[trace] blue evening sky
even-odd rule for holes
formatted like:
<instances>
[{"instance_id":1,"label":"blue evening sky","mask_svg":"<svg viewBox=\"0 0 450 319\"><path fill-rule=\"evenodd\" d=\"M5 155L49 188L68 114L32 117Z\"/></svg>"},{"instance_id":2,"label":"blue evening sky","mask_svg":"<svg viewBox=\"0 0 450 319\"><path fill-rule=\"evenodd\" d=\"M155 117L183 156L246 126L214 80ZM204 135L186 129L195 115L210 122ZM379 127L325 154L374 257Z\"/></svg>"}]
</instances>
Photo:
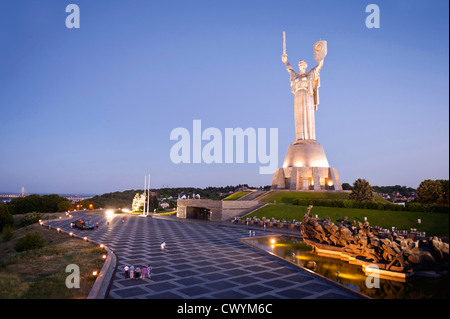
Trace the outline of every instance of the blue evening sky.
<instances>
[{"instance_id":1,"label":"blue evening sky","mask_svg":"<svg viewBox=\"0 0 450 319\"><path fill-rule=\"evenodd\" d=\"M258 186L271 184L273 175L258 174L260 163L228 164L174 164L170 159L170 149L176 142L169 139L171 130L182 126L192 132L193 119L202 120L202 128L215 127L224 132L225 128L278 128L278 167L282 164L288 145L294 141L294 95L290 92L289 75L281 61L282 31L286 30L288 59L296 69L299 59L306 60L310 68L316 65L313 56L313 44L320 39L328 41L328 53L321 74L320 103L316 116L317 141L323 146L331 166L336 168L342 182L352 183L358 178L366 178L373 185L402 185L417 187L423 179L449 179L449 3L445 0L336 1L194 0L175 1L111 0L1 0L0 9L0 192L19 192L22 186L30 193L102 193L143 187L145 174L151 173L151 188L191 186L200 187L234 185L241 183ZM76 3L80 9L80 29L66 29L66 5ZM380 29L366 28L366 5L376 3L380 9Z\"/></svg>"}]
</instances>

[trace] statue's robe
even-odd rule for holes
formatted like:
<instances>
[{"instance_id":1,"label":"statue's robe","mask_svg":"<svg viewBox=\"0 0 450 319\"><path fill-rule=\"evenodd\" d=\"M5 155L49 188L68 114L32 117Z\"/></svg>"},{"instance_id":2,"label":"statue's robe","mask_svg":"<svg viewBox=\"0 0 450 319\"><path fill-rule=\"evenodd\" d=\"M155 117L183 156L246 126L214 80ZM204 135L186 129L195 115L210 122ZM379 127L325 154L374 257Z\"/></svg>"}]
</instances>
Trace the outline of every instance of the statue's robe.
<instances>
[{"instance_id":1,"label":"statue's robe","mask_svg":"<svg viewBox=\"0 0 450 319\"><path fill-rule=\"evenodd\" d=\"M317 109L319 102L319 98L318 89L320 85L320 67L318 66L302 74L295 72L291 65L287 62L286 67L290 74L291 90L295 97L294 105L296 138L298 140L316 140L315 129L315 118L314 113Z\"/></svg>"}]
</instances>

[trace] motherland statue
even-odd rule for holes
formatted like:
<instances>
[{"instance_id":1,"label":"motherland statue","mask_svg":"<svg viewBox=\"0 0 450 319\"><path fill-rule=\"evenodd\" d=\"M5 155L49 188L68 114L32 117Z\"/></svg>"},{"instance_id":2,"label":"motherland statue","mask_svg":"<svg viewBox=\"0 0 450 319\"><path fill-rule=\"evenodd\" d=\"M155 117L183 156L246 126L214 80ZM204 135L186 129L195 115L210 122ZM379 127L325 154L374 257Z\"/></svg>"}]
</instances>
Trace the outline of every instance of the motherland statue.
<instances>
[{"instance_id":1,"label":"motherland statue","mask_svg":"<svg viewBox=\"0 0 450 319\"><path fill-rule=\"evenodd\" d=\"M288 61L285 49L285 38L283 32L283 48L282 61L286 66L287 71L290 73L290 77L291 91L295 97L294 105L296 139L299 140L316 140L315 127L315 118L314 113L317 109L319 102L320 72L324 62L324 59L327 54L327 41L318 41L314 46L314 58L318 64L317 66L307 71L306 70L308 65L304 60L300 60L298 64L300 73L297 73Z\"/></svg>"},{"instance_id":2,"label":"motherland statue","mask_svg":"<svg viewBox=\"0 0 450 319\"><path fill-rule=\"evenodd\" d=\"M317 65L311 69L307 71L307 63L302 59L298 64L300 72L296 72L287 59L286 46L286 35L283 30L283 52L281 56L282 61L290 75L290 81L291 91L294 95L294 111L295 139L288 149L282 167L278 168L273 177L271 189L305 190L328 191L342 191L342 187L339 176L336 169L330 166L323 148L316 139L315 112L318 108L319 102L320 73L327 53L327 42L322 40L319 41L314 44L314 55Z\"/></svg>"}]
</instances>

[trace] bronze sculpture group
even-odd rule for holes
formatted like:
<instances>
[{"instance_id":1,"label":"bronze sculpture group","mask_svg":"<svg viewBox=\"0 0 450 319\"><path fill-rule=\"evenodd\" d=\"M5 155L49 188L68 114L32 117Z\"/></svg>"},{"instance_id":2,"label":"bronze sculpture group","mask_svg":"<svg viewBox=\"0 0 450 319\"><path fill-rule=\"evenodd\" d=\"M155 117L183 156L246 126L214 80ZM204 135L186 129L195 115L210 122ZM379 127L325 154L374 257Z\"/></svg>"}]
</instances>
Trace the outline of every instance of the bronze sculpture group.
<instances>
[{"instance_id":1,"label":"bronze sculpture group","mask_svg":"<svg viewBox=\"0 0 450 319\"><path fill-rule=\"evenodd\" d=\"M437 237L433 237L421 239L406 238L400 235L396 231L386 233L381 231L380 227L371 227L367 221L363 223L354 221L350 223L346 217L337 224L328 219L321 219L310 216L311 205L304 216L301 226L301 232L305 241L310 244L319 248L343 252L349 255L375 264L381 269L399 272L411 272L417 270L441 270L448 269L449 244Z\"/></svg>"}]
</instances>

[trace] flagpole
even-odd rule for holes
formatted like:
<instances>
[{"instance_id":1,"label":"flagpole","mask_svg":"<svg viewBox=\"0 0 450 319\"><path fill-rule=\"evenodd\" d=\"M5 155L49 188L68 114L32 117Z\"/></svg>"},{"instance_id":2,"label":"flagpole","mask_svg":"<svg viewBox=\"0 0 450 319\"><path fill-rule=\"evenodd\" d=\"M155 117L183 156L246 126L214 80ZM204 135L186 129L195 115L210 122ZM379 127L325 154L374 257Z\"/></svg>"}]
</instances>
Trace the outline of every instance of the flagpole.
<instances>
[{"instance_id":1,"label":"flagpole","mask_svg":"<svg viewBox=\"0 0 450 319\"><path fill-rule=\"evenodd\" d=\"M150 174L148 174L148 198L149 198L147 202L147 216L149 212L149 208L150 194Z\"/></svg>"},{"instance_id":2,"label":"flagpole","mask_svg":"<svg viewBox=\"0 0 450 319\"><path fill-rule=\"evenodd\" d=\"M147 182L147 177L145 174L144 179L145 177L144 188L144 196L148 202L147 196L146 198ZM145 216L145 208L146 204L144 200L143 213Z\"/></svg>"}]
</instances>

